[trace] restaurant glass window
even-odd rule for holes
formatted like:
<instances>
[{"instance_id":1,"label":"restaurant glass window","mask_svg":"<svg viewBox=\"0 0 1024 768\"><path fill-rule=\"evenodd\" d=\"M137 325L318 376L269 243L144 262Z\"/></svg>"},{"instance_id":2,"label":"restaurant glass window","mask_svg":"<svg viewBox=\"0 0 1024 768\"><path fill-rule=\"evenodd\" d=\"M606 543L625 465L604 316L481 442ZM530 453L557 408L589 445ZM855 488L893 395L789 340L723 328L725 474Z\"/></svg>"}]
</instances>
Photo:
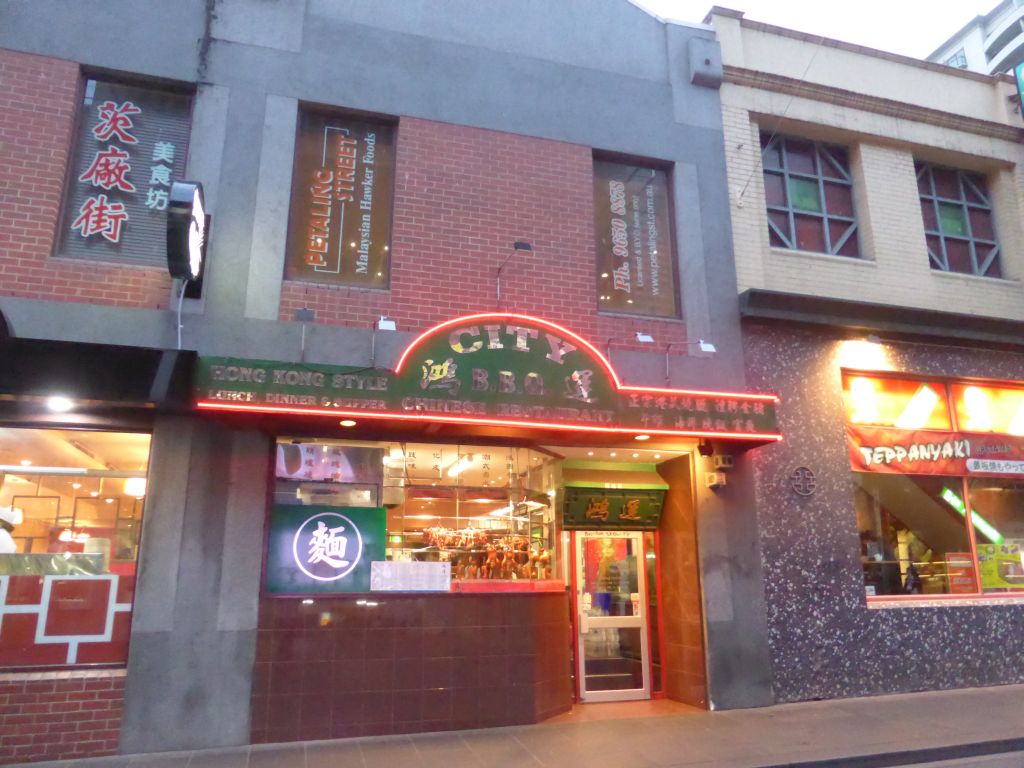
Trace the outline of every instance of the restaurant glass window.
<instances>
[{"instance_id":1,"label":"restaurant glass window","mask_svg":"<svg viewBox=\"0 0 1024 768\"><path fill-rule=\"evenodd\" d=\"M117 664L126 662L143 509L146 495L150 440L147 434L48 429L2 428L0 436L0 668Z\"/></svg>"},{"instance_id":2,"label":"restaurant glass window","mask_svg":"<svg viewBox=\"0 0 1024 768\"><path fill-rule=\"evenodd\" d=\"M133 85L100 79L89 79L84 82L83 100L76 130L73 162L69 172L59 254L66 257L127 261L156 265L166 263L166 213L172 181L184 178L190 128L191 96L186 92Z\"/></svg>"},{"instance_id":3,"label":"restaurant glass window","mask_svg":"<svg viewBox=\"0 0 1024 768\"><path fill-rule=\"evenodd\" d=\"M338 442L282 438L277 444L275 505L381 508L386 518L386 540L381 559L394 562L450 562L452 583L491 581L537 581L563 578L557 556L556 502L560 465L551 454L530 448L500 446L383 442Z\"/></svg>"},{"instance_id":4,"label":"restaurant glass window","mask_svg":"<svg viewBox=\"0 0 1024 768\"><path fill-rule=\"evenodd\" d=\"M387 122L304 108L300 111L296 141L285 273L285 279L324 284L386 289L389 284L394 175L395 126Z\"/></svg>"},{"instance_id":5,"label":"restaurant glass window","mask_svg":"<svg viewBox=\"0 0 1024 768\"><path fill-rule=\"evenodd\" d=\"M1024 437L1024 388L963 383L952 385L953 401L959 427L964 432L991 432Z\"/></svg>"},{"instance_id":6,"label":"restaurant glass window","mask_svg":"<svg viewBox=\"0 0 1024 768\"><path fill-rule=\"evenodd\" d=\"M854 472L855 498L865 588L868 595L975 593L977 582L966 524L966 509L962 501L961 479L953 477Z\"/></svg>"},{"instance_id":7,"label":"restaurant glass window","mask_svg":"<svg viewBox=\"0 0 1024 768\"><path fill-rule=\"evenodd\" d=\"M604 311L658 317L679 317L679 304L677 298L676 261L673 243L672 208L669 173L665 168L595 158L593 167L597 261L598 309Z\"/></svg>"},{"instance_id":8,"label":"restaurant glass window","mask_svg":"<svg viewBox=\"0 0 1024 768\"><path fill-rule=\"evenodd\" d=\"M981 175L916 161L915 165L930 266L934 269L990 277L1001 277L1000 250L995 230L993 206L985 178Z\"/></svg>"},{"instance_id":9,"label":"restaurant glass window","mask_svg":"<svg viewBox=\"0 0 1024 768\"><path fill-rule=\"evenodd\" d=\"M858 230L854 206L853 185L849 154L845 148L813 141L762 133L761 140L764 185L766 198L770 242L773 247L859 258Z\"/></svg>"},{"instance_id":10,"label":"restaurant glass window","mask_svg":"<svg viewBox=\"0 0 1024 768\"><path fill-rule=\"evenodd\" d=\"M984 592L1003 592L1024 590L1024 479L1013 479L987 477L968 479L969 496L972 519L975 528L981 585Z\"/></svg>"},{"instance_id":11,"label":"restaurant glass window","mask_svg":"<svg viewBox=\"0 0 1024 768\"><path fill-rule=\"evenodd\" d=\"M865 374L848 373L843 376L843 392L847 423L899 428L907 430L926 429L950 429L952 424L948 404L945 384L940 382L878 377Z\"/></svg>"}]
</instances>

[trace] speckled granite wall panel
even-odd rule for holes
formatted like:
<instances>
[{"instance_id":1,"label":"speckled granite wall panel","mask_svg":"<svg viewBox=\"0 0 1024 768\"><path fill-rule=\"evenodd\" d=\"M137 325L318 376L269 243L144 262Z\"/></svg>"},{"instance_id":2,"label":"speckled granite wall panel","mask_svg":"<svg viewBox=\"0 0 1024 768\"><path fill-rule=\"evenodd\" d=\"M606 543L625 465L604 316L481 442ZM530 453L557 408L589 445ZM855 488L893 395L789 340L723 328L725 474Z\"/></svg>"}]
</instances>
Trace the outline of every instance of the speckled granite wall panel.
<instances>
[{"instance_id":1,"label":"speckled granite wall panel","mask_svg":"<svg viewBox=\"0 0 1024 768\"><path fill-rule=\"evenodd\" d=\"M779 702L1024 682L1024 632L1024 605L867 608L861 572L854 505L854 488L845 441L840 371L841 338L836 331L789 324L746 323L745 347L749 388L779 393L782 443L753 450L775 695ZM938 376L1024 380L1024 355L1010 352L896 342L883 344L891 370ZM799 466L813 470L817 487L810 496L794 493L789 475Z\"/></svg>"}]
</instances>

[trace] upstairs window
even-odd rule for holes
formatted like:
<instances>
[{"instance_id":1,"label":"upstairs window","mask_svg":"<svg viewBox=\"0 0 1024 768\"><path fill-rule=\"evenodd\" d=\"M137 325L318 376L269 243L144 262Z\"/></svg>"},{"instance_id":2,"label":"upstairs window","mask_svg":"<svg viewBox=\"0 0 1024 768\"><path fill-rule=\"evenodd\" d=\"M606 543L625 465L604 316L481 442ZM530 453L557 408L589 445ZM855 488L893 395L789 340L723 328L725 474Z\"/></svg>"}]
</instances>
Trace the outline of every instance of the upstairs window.
<instances>
[{"instance_id":1,"label":"upstairs window","mask_svg":"<svg viewBox=\"0 0 1024 768\"><path fill-rule=\"evenodd\" d=\"M915 165L930 264L933 269L989 277L1001 277L1000 250L995 231L992 204L984 176L918 162Z\"/></svg>"},{"instance_id":2,"label":"upstairs window","mask_svg":"<svg viewBox=\"0 0 1024 768\"><path fill-rule=\"evenodd\" d=\"M967 69L968 65L965 50L962 48L945 61L947 66L949 66L963 69Z\"/></svg>"},{"instance_id":3,"label":"upstairs window","mask_svg":"<svg viewBox=\"0 0 1024 768\"><path fill-rule=\"evenodd\" d=\"M762 134L761 139L764 179L770 240L773 247L852 257L860 257L848 152L844 148L800 139Z\"/></svg>"},{"instance_id":4,"label":"upstairs window","mask_svg":"<svg viewBox=\"0 0 1024 768\"><path fill-rule=\"evenodd\" d=\"M90 78L85 84L75 140L74 157L67 188L60 254L70 257L162 264L166 262L166 212L171 184L185 176L191 112L191 96L186 92L137 86Z\"/></svg>"}]
</instances>

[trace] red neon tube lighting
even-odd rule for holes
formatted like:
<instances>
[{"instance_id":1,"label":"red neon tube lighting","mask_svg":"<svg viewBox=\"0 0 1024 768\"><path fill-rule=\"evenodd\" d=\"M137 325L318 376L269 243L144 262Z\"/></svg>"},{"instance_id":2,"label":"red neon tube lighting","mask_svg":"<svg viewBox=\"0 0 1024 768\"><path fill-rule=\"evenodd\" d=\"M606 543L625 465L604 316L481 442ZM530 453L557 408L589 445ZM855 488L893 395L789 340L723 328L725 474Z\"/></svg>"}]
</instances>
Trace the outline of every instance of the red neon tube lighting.
<instances>
[{"instance_id":1,"label":"red neon tube lighting","mask_svg":"<svg viewBox=\"0 0 1024 768\"><path fill-rule=\"evenodd\" d=\"M609 361L594 345L571 330L550 321L529 315L510 313L481 313L451 319L423 332L406 347L393 370L396 375L400 373L407 359L422 341L440 331L459 325L475 322L516 320L535 324L562 335L589 351L605 370L619 391L631 391L670 394L738 398L771 402L779 402L778 396L771 394L751 394L624 385Z\"/></svg>"},{"instance_id":2,"label":"red neon tube lighting","mask_svg":"<svg viewBox=\"0 0 1024 768\"><path fill-rule=\"evenodd\" d=\"M591 425L496 419L483 419L445 415L433 413L414 414L408 413L355 411L314 408L308 409L266 405L250 405L212 401L200 401L195 406L200 409L263 413L278 413L292 415L330 416L336 418L395 420L420 422L427 421L484 426L530 427L568 431L581 431L605 434L621 434L630 435L641 434L692 437L720 437L741 439L782 441L782 435L774 433L745 433L655 429L636 427L604 427Z\"/></svg>"}]
</instances>

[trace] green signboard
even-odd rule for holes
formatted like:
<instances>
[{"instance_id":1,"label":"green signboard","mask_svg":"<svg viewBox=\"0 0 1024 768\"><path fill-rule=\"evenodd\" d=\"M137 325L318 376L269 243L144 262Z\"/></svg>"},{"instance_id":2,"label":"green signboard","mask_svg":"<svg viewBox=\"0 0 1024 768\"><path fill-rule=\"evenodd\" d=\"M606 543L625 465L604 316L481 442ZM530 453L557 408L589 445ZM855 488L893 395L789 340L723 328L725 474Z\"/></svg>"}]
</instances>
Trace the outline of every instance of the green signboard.
<instances>
[{"instance_id":1,"label":"green signboard","mask_svg":"<svg viewBox=\"0 0 1024 768\"><path fill-rule=\"evenodd\" d=\"M658 527L666 491L647 489L639 490L571 487L566 488L563 521L563 529L639 529L652 530Z\"/></svg>"},{"instance_id":2,"label":"green signboard","mask_svg":"<svg viewBox=\"0 0 1024 768\"><path fill-rule=\"evenodd\" d=\"M291 594L353 592L370 592L371 562L385 560L386 526L386 511L382 508L344 507L308 505L278 505L272 507L269 527L264 589L268 594Z\"/></svg>"},{"instance_id":3,"label":"green signboard","mask_svg":"<svg viewBox=\"0 0 1024 768\"><path fill-rule=\"evenodd\" d=\"M719 435L762 441L776 439L775 400L773 396L699 392L623 386L605 358L583 338L548 322L516 315L487 315L449 320L417 338L404 352L394 370L223 358L201 358L196 377L196 397L200 408L317 414L353 418L365 417L579 429L599 431L701 436Z\"/></svg>"}]
</instances>

